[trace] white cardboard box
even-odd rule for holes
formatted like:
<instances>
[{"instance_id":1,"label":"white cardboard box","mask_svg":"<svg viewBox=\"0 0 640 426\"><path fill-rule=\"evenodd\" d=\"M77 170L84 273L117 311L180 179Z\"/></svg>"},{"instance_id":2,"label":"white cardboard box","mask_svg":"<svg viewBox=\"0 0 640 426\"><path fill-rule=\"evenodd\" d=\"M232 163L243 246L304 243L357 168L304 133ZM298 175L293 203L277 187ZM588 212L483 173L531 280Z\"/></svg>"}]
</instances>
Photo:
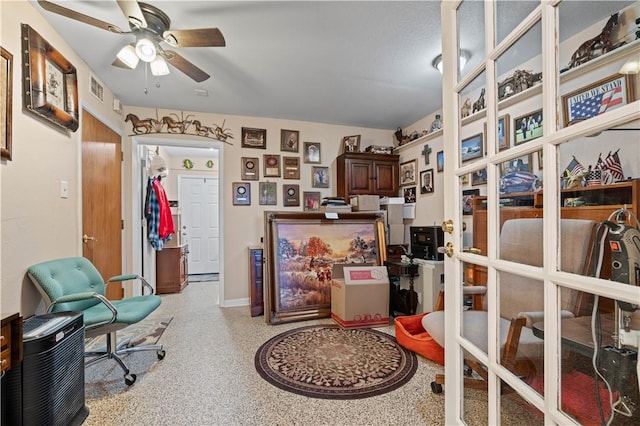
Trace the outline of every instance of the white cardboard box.
<instances>
[{"instance_id":1,"label":"white cardboard box","mask_svg":"<svg viewBox=\"0 0 640 426\"><path fill-rule=\"evenodd\" d=\"M353 211L380 211L379 196L375 195L356 195L350 197L350 202Z\"/></svg>"},{"instance_id":2,"label":"white cardboard box","mask_svg":"<svg viewBox=\"0 0 640 426\"><path fill-rule=\"evenodd\" d=\"M390 286L386 266L350 266L343 264L334 264L333 277L331 284L331 318L343 328L355 328L385 326L389 325L389 292ZM345 278L341 278L343 272Z\"/></svg>"}]
</instances>

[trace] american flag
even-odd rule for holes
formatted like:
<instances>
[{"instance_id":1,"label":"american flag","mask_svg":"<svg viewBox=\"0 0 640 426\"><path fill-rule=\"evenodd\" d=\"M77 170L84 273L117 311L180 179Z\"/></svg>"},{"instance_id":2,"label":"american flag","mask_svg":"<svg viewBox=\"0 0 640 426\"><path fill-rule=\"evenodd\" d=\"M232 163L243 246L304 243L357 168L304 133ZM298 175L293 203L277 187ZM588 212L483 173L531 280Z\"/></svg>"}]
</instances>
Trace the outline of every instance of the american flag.
<instances>
[{"instance_id":1,"label":"american flag","mask_svg":"<svg viewBox=\"0 0 640 426\"><path fill-rule=\"evenodd\" d=\"M570 177L575 176L581 173L585 170L581 163L574 156L565 171L568 175Z\"/></svg>"},{"instance_id":2,"label":"american flag","mask_svg":"<svg viewBox=\"0 0 640 426\"><path fill-rule=\"evenodd\" d=\"M596 165L594 166L594 170L606 170L606 166L601 157L601 153L600 152Z\"/></svg>"},{"instance_id":3,"label":"american flag","mask_svg":"<svg viewBox=\"0 0 640 426\"><path fill-rule=\"evenodd\" d=\"M622 104L624 100L623 95L622 87L619 86L611 90L595 95L591 97L575 103L570 106L570 115L572 120L590 118L601 114Z\"/></svg>"},{"instance_id":4,"label":"american flag","mask_svg":"<svg viewBox=\"0 0 640 426\"><path fill-rule=\"evenodd\" d=\"M602 172L601 170L594 170L590 169L588 172L587 176L587 180L588 186L600 185L601 184Z\"/></svg>"},{"instance_id":5,"label":"american flag","mask_svg":"<svg viewBox=\"0 0 640 426\"><path fill-rule=\"evenodd\" d=\"M611 153L605 158L604 162L608 171L610 172L613 177L614 181L619 181L624 179L624 175L618 154L618 150L612 154Z\"/></svg>"}]
</instances>

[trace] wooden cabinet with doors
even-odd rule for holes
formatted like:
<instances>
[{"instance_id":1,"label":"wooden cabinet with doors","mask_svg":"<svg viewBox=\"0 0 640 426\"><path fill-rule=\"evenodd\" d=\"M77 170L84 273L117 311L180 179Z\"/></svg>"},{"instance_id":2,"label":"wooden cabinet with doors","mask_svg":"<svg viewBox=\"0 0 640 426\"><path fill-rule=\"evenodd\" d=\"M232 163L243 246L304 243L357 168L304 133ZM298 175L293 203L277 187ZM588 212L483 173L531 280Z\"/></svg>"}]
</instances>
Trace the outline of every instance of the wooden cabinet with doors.
<instances>
[{"instance_id":1,"label":"wooden cabinet with doors","mask_svg":"<svg viewBox=\"0 0 640 426\"><path fill-rule=\"evenodd\" d=\"M398 196L399 180L399 156L390 154L352 153L344 153L337 157L337 182L336 189L337 195L348 201L351 195L375 195L393 197Z\"/></svg>"},{"instance_id":2,"label":"wooden cabinet with doors","mask_svg":"<svg viewBox=\"0 0 640 426\"><path fill-rule=\"evenodd\" d=\"M264 314L263 287L263 249L259 246L249 246L249 261L250 283L250 310L252 318Z\"/></svg>"},{"instance_id":3,"label":"wooden cabinet with doors","mask_svg":"<svg viewBox=\"0 0 640 426\"><path fill-rule=\"evenodd\" d=\"M180 293L188 284L188 244L175 247L164 247L163 250L156 252L156 294L175 293Z\"/></svg>"}]
</instances>

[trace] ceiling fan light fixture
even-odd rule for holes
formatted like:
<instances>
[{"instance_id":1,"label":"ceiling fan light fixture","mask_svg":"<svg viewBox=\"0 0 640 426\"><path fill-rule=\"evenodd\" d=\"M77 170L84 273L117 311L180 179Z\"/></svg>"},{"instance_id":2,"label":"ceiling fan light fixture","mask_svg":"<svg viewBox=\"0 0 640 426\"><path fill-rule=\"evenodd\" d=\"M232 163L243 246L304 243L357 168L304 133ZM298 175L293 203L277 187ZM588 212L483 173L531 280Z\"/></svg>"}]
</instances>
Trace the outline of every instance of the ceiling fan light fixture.
<instances>
[{"instance_id":1,"label":"ceiling fan light fixture","mask_svg":"<svg viewBox=\"0 0 640 426\"><path fill-rule=\"evenodd\" d=\"M470 57L470 52L461 49L459 59L459 70L462 70L465 66L467 62ZM434 58L432 62L432 66L438 70L442 75L443 71L443 65L442 54L440 54Z\"/></svg>"},{"instance_id":2,"label":"ceiling fan light fixture","mask_svg":"<svg viewBox=\"0 0 640 426\"><path fill-rule=\"evenodd\" d=\"M157 56L154 60L150 62L150 68L153 76L160 76L169 75L170 71L166 62L161 56Z\"/></svg>"},{"instance_id":3,"label":"ceiling fan light fixture","mask_svg":"<svg viewBox=\"0 0 640 426\"><path fill-rule=\"evenodd\" d=\"M140 59L146 62L152 62L156 57L156 48L153 42L145 38L141 38L137 43L135 48L135 52Z\"/></svg>"},{"instance_id":4,"label":"ceiling fan light fixture","mask_svg":"<svg viewBox=\"0 0 640 426\"><path fill-rule=\"evenodd\" d=\"M139 61L139 57L138 57L134 48L132 45L126 45L117 53L117 58L128 67L132 69L135 69Z\"/></svg>"},{"instance_id":5,"label":"ceiling fan light fixture","mask_svg":"<svg viewBox=\"0 0 640 426\"><path fill-rule=\"evenodd\" d=\"M640 56L636 57L633 57L626 61L620 69L619 72L621 74L636 74L640 73Z\"/></svg>"}]
</instances>

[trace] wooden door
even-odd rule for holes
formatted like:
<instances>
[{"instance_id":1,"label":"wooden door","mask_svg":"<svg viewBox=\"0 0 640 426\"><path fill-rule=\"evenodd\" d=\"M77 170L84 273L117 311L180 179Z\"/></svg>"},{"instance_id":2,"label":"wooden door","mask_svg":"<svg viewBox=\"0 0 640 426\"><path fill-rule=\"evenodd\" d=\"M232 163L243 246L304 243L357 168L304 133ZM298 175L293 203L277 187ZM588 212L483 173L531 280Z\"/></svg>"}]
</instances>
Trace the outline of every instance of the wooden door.
<instances>
[{"instance_id":1,"label":"wooden door","mask_svg":"<svg viewBox=\"0 0 640 426\"><path fill-rule=\"evenodd\" d=\"M83 110L82 119L82 199L83 235L89 238L83 238L83 255L92 261L105 280L113 276L121 274L122 256L121 163L121 137L85 110ZM112 299L121 299L123 295L122 287L112 284L107 290L107 298Z\"/></svg>"}]
</instances>

